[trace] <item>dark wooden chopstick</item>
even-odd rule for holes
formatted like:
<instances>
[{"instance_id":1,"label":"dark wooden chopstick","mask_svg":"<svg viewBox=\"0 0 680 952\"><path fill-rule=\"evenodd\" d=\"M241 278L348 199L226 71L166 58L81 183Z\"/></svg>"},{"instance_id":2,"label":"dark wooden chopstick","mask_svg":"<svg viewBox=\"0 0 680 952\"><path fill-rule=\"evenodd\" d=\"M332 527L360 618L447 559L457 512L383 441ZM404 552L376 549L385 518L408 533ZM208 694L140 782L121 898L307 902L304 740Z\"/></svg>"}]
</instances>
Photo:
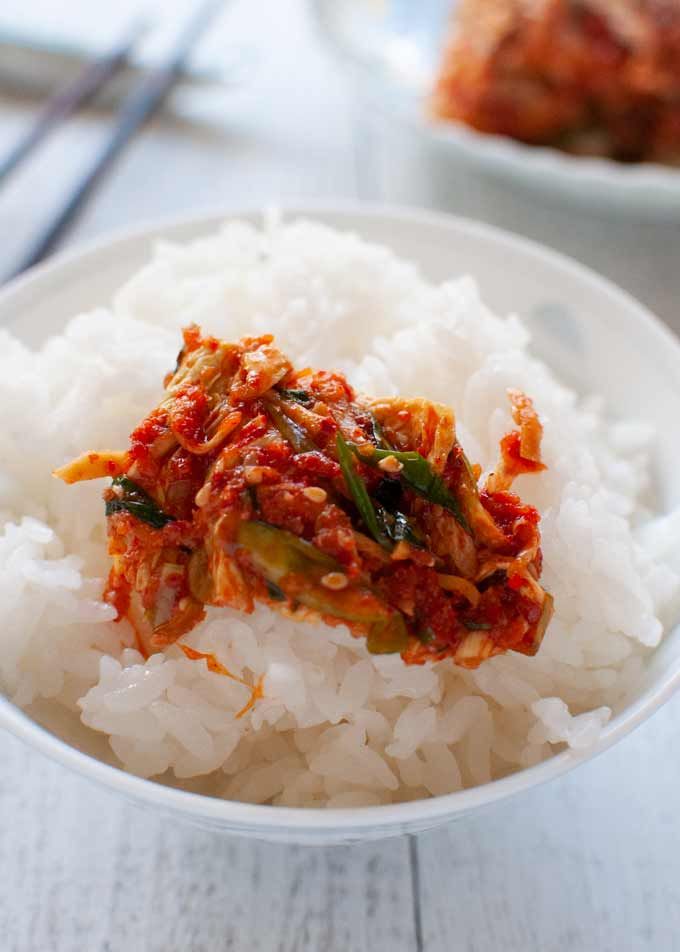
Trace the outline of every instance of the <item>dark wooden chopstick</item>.
<instances>
[{"instance_id":1,"label":"dark wooden chopstick","mask_svg":"<svg viewBox=\"0 0 680 952\"><path fill-rule=\"evenodd\" d=\"M181 34L167 61L144 76L124 101L117 115L114 128L108 140L90 167L65 200L51 221L10 276L14 277L45 258L57 245L106 173L135 134L161 107L182 72L186 59L192 48L224 4L225 0L204 0Z\"/></svg>"},{"instance_id":2,"label":"dark wooden chopstick","mask_svg":"<svg viewBox=\"0 0 680 952\"><path fill-rule=\"evenodd\" d=\"M138 21L129 28L119 43L108 52L86 64L80 73L71 81L58 90L45 102L33 123L5 156L0 159L0 183L42 142L55 127L91 100L102 87L125 65L134 46L146 29L146 23Z\"/></svg>"}]
</instances>

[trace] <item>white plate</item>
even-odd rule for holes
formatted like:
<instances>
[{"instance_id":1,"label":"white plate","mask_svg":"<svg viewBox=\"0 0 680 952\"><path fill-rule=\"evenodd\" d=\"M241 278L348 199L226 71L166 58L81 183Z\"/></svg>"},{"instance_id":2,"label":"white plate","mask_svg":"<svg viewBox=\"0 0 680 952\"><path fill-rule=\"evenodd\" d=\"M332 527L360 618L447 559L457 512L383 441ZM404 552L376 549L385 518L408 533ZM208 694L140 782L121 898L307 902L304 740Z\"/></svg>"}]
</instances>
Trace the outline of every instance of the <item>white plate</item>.
<instances>
[{"instance_id":1,"label":"white plate","mask_svg":"<svg viewBox=\"0 0 680 952\"><path fill-rule=\"evenodd\" d=\"M488 303L498 312L516 311L525 316L534 334L536 351L582 392L599 391L616 414L652 423L659 434L655 455L658 497L663 511L680 503L680 389L680 344L663 326L635 301L582 266L538 246L492 228L452 217L370 206L340 205L289 210L287 216L303 214L390 246L400 255L415 260L427 277L437 281L467 271L475 276ZM448 821L559 775L618 741L667 700L680 684L680 630L673 631L656 652L635 699L607 725L597 746L583 753L564 752L539 765L490 784L441 797L396 805L339 810L313 810L251 805L205 797L132 776L83 752L89 745L84 728L79 750L41 726L0 696L0 723L32 746L70 768L136 801L218 830L292 842L320 843L343 842L417 831ZM214 231L225 215L154 226L122 235L53 260L0 292L0 324L8 324L24 339L36 344L61 328L72 314L107 303L118 286L147 260L153 243L159 239L185 240ZM247 212L238 216L256 221L259 215ZM56 717L50 724L55 733L62 729Z\"/></svg>"},{"instance_id":2,"label":"white plate","mask_svg":"<svg viewBox=\"0 0 680 952\"><path fill-rule=\"evenodd\" d=\"M623 164L609 159L573 156L555 149L526 145L507 137L483 134L459 123L429 123L422 120L419 124L420 133L431 141L433 148L439 150L442 160L457 161L476 166L486 173L543 194L586 207L626 213L645 219L667 220L680 217L680 169L653 163Z\"/></svg>"}]
</instances>

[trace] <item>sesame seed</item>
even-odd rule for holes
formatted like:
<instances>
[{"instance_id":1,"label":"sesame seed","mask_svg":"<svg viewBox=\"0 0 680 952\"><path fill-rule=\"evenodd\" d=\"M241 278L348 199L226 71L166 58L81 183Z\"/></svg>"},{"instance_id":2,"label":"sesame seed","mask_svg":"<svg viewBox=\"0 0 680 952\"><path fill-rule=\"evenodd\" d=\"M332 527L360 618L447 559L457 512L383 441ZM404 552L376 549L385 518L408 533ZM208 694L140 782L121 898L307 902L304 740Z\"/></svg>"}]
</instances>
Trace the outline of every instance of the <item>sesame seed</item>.
<instances>
[{"instance_id":1,"label":"sesame seed","mask_svg":"<svg viewBox=\"0 0 680 952\"><path fill-rule=\"evenodd\" d=\"M319 487L308 487L303 490L303 495L312 502L320 504L325 502L327 498L327 494L325 490Z\"/></svg>"},{"instance_id":2,"label":"sesame seed","mask_svg":"<svg viewBox=\"0 0 680 952\"><path fill-rule=\"evenodd\" d=\"M406 542L402 540L397 543L391 554L391 559L394 561L400 561L408 559L411 554L411 546Z\"/></svg>"},{"instance_id":3,"label":"sesame seed","mask_svg":"<svg viewBox=\"0 0 680 952\"><path fill-rule=\"evenodd\" d=\"M245 481L249 485L257 485L261 483L263 479L263 475L262 468L258 466L252 466L250 467L245 467L244 474Z\"/></svg>"},{"instance_id":4,"label":"sesame seed","mask_svg":"<svg viewBox=\"0 0 680 952\"><path fill-rule=\"evenodd\" d=\"M403 464L395 456L391 455L382 459L378 464L379 468L385 472L392 474L399 474L403 469Z\"/></svg>"},{"instance_id":5,"label":"sesame seed","mask_svg":"<svg viewBox=\"0 0 680 952\"><path fill-rule=\"evenodd\" d=\"M337 591L346 588L348 584L347 576L340 572L330 572L322 577L321 582L328 589Z\"/></svg>"},{"instance_id":6,"label":"sesame seed","mask_svg":"<svg viewBox=\"0 0 680 952\"><path fill-rule=\"evenodd\" d=\"M197 493L195 497L195 502L196 506L200 508L205 505L208 501L210 493L210 484L206 482Z\"/></svg>"},{"instance_id":7,"label":"sesame seed","mask_svg":"<svg viewBox=\"0 0 680 952\"><path fill-rule=\"evenodd\" d=\"M369 457L373 455L375 451L375 447L370 443L363 443L357 447L359 455L366 457Z\"/></svg>"}]
</instances>

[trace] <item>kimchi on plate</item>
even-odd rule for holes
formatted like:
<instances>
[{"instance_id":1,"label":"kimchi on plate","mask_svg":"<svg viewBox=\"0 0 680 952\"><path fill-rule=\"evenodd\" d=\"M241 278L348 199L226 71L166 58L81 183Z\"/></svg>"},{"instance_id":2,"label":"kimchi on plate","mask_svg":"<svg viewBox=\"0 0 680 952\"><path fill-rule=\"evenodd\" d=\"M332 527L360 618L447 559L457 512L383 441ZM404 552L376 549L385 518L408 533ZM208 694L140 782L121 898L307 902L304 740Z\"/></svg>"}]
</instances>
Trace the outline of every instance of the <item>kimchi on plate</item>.
<instances>
[{"instance_id":1,"label":"kimchi on plate","mask_svg":"<svg viewBox=\"0 0 680 952\"><path fill-rule=\"evenodd\" d=\"M550 145L572 153L604 156L623 161L651 161L677 165L680 161L680 2L676 0L462 0L456 6L432 100L432 110L437 118L462 122L480 131L509 136L529 144Z\"/></svg>"},{"instance_id":2,"label":"kimchi on plate","mask_svg":"<svg viewBox=\"0 0 680 952\"><path fill-rule=\"evenodd\" d=\"M293 618L347 626L374 653L400 653L406 665L447 658L469 669L508 649L532 656L538 649L552 613L552 598L541 586L540 514L510 491L516 475L543 471L540 453L542 427L529 397L517 390L508 393L516 428L502 438L497 469L480 485L480 468L470 463L458 441L452 409L420 398L370 398L356 393L341 373L294 367L268 334L229 343L203 334L195 325L186 329L175 370L166 377L164 399L135 427L127 450L88 452L54 473L68 483L106 476L113 478L104 494L111 568L104 596L132 626L145 656L174 643L203 619L206 605L225 606L250 614L258 601Z\"/></svg>"}]
</instances>

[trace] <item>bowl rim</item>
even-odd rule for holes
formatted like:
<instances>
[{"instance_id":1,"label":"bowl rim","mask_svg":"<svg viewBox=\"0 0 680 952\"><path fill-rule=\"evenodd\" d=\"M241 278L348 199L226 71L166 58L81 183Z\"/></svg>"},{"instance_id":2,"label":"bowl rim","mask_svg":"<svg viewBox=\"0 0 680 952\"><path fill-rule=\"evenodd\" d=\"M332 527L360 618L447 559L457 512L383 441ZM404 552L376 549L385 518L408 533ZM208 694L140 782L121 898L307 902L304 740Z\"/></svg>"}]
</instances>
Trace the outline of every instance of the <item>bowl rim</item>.
<instances>
[{"instance_id":1,"label":"bowl rim","mask_svg":"<svg viewBox=\"0 0 680 952\"><path fill-rule=\"evenodd\" d=\"M565 750L538 764L493 781L445 795L401 803L347 808L308 808L246 803L183 790L134 775L71 746L0 694L0 725L30 746L69 769L132 800L200 821L217 822L236 832L256 831L264 835L280 830L321 835L333 832L386 832L436 823L493 803L556 778L600 754L643 723L680 688L680 662L668 670L605 726L596 744L582 751ZM558 252L509 231L458 216L404 206L346 200L318 202L303 200L281 205L283 218L346 219L345 229L361 233L361 220L447 230L456 229L521 253L561 271L607 297L667 349L680 368L680 342L665 324L632 296L586 266ZM120 229L62 253L9 282L0 292L0 304L29 292L42 297L51 282L124 245L145 241L191 241L182 231L214 231L224 221L238 219L261 221L262 209L250 207L227 207L159 219Z\"/></svg>"}]
</instances>

